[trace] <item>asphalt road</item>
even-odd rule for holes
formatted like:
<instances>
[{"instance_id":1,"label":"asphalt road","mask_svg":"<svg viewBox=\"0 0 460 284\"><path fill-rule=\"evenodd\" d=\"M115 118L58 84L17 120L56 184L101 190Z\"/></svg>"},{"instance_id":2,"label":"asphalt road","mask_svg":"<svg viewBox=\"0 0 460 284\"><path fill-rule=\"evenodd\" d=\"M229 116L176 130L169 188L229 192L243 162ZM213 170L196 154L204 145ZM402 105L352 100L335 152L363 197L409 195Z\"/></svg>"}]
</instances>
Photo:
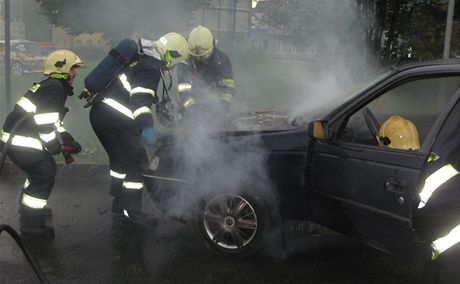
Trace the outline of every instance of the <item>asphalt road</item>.
<instances>
[{"instance_id":1,"label":"asphalt road","mask_svg":"<svg viewBox=\"0 0 460 284\"><path fill-rule=\"evenodd\" d=\"M49 202L53 210L52 224L56 233L54 240L49 242L27 240L26 245L38 261L43 271L51 283L237 283L420 283L421 268L338 236L317 237L307 235L300 226L293 223L289 225L288 244L287 251L245 259L222 257L205 248L199 234L191 224L183 224L171 220L157 211L146 195L144 195L144 211L158 218L158 225L150 231L142 232L127 228L112 226L110 209L111 199L108 194L109 179L106 174L100 173L92 176L72 174L59 176ZM17 246L7 234L0 235L0 284L19 283L38 283L30 267ZM17 198L25 177L5 174L0 177L0 224L8 224L18 230Z\"/></svg>"}]
</instances>

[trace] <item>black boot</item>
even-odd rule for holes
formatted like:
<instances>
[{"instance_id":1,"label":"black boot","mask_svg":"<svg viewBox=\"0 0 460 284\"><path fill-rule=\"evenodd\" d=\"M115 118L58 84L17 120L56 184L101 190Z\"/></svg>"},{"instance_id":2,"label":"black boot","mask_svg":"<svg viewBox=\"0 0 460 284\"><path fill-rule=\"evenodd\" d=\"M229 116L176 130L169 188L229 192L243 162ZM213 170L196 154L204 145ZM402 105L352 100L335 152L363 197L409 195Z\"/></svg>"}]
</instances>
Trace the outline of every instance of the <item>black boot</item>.
<instances>
[{"instance_id":1,"label":"black boot","mask_svg":"<svg viewBox=\"0 0 460 284\"><path fill-rule=\"evenodd\" d=\"M24 206L20 206L23 207L20 209L22 213L20 217L20 228L21 236L26 237L38 238L42 238L50 240L54 238L54 229L50 226L45 226L45 219L40 209L35 209Z\"/></svg>"}]
</instances>

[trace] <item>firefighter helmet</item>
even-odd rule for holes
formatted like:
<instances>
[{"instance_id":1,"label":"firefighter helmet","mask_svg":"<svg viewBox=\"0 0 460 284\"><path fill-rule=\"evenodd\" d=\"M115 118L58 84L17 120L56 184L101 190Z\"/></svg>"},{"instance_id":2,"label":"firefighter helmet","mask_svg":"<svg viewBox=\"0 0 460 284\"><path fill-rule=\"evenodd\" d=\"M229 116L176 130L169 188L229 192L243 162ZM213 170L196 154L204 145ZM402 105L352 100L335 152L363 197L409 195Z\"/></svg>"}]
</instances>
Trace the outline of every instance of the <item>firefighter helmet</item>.
<instances>
[{"instance_id":1,"label":"firefighter helmet","mask_svg":"<svg viewBox=\"0 0 460 284\"><path fill-rule=\"evenodd\" d=\"M200 60L205 60L209 58L212 54L214 49L214 39L212 34L210 30L200 25L191 30L188 38L188 42L190 50L190 56L195 59Z\"/></svg>"},{"instance_id":2,"label":"firefighter helmet","mask_svg":"<svg viewBox=\"0 0 460 284\"><path fill-rule=\"evenodd\" d=\"M396 149L411 150L418 150L420 147L419 136L418 131L416 127L413 122L398 115L393 115L388 119L384 122L379 131L379 141L380 145L385 146Z\"/></svg>"},{"instance_id":3,"label":"firefighter helmet","mask_svg":"<svg viewBox=\"0 0 460 284\"><path fill-rule=\"evenodd\" d=\"M45 69L44 74L49 75L53 73L62 74L68 74L72 67L84 67L83 63L79 57L74 52L67 50L57 50L50 53L47 58L45 65Z\"/></svg>"},{"instance_id":4,"label":"firefighter helmet","mask_svg":"<svg viewBox=\"0 0 460 284\"><path fill-rule=\"evenodd\" d=\"M181 63L185 63L188 58L189 54L187 41L183 36L178 33L170 32L159 38L154 44L161 56L165 64L166 68L170 68L177 64Z\"/></svg>"}]
</instances>

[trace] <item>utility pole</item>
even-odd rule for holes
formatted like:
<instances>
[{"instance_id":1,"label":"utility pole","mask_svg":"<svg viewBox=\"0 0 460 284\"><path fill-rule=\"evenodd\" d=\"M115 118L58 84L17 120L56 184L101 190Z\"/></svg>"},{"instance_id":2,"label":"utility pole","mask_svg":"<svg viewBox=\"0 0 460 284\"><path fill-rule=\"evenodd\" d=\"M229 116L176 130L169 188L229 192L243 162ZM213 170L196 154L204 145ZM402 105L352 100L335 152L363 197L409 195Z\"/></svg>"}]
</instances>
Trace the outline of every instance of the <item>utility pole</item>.
<instances>
[{"instance_id":1,"label":"utility pole","mask_svg":"<svg viewBox=\"0 0 460 284\"><path fill-rule=\"evenodd\" d=\"M449 0L448 5L448 9L446 21L446 25L445 38L443 55L443 59L448 59L450 54L451 37L452 31L453 20L454 8L455 0Z\"/></svg>"},{"instance_id":2,"label":"utility pole","mask_svg":"<svg viewBox=\"0 0 460 284\"><path fill-rule=\"evenodd\" d=\"M11 103L11 74L10 69L11 65L10 58L10 36L11 38L10 31L10 0L4 0L4 33L5 45L4 49L5 49L4 59L5 65L5 116L9 111Z\"/></svg>"}]
</instances>

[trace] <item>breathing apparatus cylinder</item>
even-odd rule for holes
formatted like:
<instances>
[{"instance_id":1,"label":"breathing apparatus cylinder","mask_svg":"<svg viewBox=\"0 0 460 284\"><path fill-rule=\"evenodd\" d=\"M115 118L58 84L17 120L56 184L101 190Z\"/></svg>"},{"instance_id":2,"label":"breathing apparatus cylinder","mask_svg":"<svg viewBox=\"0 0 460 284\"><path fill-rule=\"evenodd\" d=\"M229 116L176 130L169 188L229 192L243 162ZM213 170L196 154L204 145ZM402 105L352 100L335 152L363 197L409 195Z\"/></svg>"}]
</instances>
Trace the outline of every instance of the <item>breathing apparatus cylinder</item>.
<instances>
[{"instance_id":1,"label":"breathing apparatus cylinder","mask_svg":"<svg viewBox=\"0 0 460 284\"><path fill-rule=\"evenodd\" d=\"M84 79L85 88L90 94L95 94L103 91L106 87L125 67L129 65L138 53L139 48L137 42L127 38L120 41L98 64Z\"/></svg>"}]
</instances>

